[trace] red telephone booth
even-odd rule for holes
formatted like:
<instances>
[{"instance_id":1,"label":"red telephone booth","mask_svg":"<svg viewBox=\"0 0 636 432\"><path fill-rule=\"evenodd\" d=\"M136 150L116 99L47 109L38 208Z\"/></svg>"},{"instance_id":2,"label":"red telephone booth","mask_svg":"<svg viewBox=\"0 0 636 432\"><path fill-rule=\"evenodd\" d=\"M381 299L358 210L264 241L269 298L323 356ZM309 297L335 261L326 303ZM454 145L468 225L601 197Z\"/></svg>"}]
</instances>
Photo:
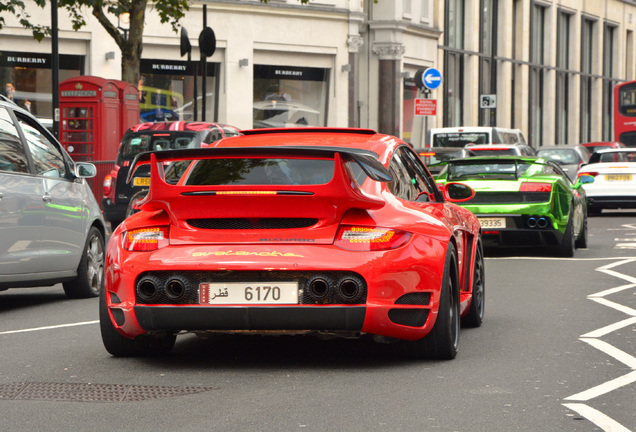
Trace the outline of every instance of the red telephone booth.
<instances>
[{"instance_id":1,"label":"red telephone booth","mask_svg":"<svg viewBox=\"0 0 636 432\"><path fill-rule=\"evenodd\" d=\"M135 125L140 123L139 91L137 87L129 83L122 81L114 81L118 87L120 92L121 109L120 138L122 137L126 130Z\"/></svg>"},{"instance_id":2,"label":"red telephone booth","mask_svg":"<svg viewBox=\"0 0 636 432\"><path fill-rule=\"evenodd\" d=\"M95 164L97 169L97 176L89 181L96 199L100 204L103 193L100 180L113 168L121 138L127 129L139 123L139 105L137 88L129 83L92 76L80 76L63 81L60 85L60 141L72 158L77 161L89 161Z\"/></svg>"},{"instance_id":3,"label":"red telephone booth","mask_svg":"<svg viewBox=\"0 0 636 432\"><path fill-rule=\"evenodd\" d=\"M74 160L81 161L115 161L120 140L127 128L139 123L139 112L138 93L135 86L125 82L116 80L108 80L100 77L90 76L80 76L63 81L60 85L60 141Z\"/></svg>"}]
</instances>

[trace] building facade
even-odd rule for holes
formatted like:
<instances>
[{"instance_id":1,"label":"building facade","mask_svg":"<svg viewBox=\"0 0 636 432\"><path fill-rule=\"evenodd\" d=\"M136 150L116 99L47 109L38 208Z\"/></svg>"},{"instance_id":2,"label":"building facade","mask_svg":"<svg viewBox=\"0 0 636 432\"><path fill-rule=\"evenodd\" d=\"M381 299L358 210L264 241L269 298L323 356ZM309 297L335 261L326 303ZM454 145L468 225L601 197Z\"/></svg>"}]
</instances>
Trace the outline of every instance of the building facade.
<instances>
[{"instance_id":1,"label":"building facade","mask_svg":"<svg viewBox=\"0 0 636 432\"><path fill-rule=\"evenodd\" d=\"M490 125L522 129L532 146L612 140L612 88L616 83L636 79L634 48L636 0L377 0L316 0L302 6L297 0L270 0L266 5L256 0L194 1L182 22L192 46L192 62L180 54L180 35L161 22L151 7L147 11L139 80L141 120L177 119L218 121L242 128L292 126L367 127L402 137L418 148L426 143L426 131L432 127ZM17 102L41 117L52 117L50 38L39 43L11 17L7 15L0 36L0 84ZM62 10L59 15L60 80L80 75L94 75L114 79L121 79L121 54L116 44L86 9L87 26L76 32ZM202 68L198 44L206 9L205 22L215 33L217 49ZM440 70L443 80L440 88L424 92L415 81L418 71L432 66ZM429 115L417 115L414 108L418 99L434 99L437 110ZM49 24L51 11L29 7L33 22ZM494 96L495 106L484 106L483 96ZM124 33L126 24L118 22Z\"/></svg>"}]
</instances>

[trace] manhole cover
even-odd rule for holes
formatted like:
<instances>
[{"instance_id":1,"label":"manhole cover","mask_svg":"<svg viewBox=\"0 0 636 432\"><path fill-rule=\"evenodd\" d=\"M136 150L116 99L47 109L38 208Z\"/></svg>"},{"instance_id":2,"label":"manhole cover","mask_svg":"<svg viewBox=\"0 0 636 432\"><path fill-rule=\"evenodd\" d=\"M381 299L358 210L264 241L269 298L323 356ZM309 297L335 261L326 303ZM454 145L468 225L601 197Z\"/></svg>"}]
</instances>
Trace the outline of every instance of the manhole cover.
<instances>
[{"instance_id":1,"label":"manhole cover","mask_svg":"<svg viewBox=\"0 0 636 432\"><path fill-rule=\"evenodd\" d=\"M212 390L212 387L182 387L104 384L70 383L11 383L9 384L0 384L0 399L11 400L43 400L89 402L133 402L199 393Z\"/></svg>"}]
</instances>

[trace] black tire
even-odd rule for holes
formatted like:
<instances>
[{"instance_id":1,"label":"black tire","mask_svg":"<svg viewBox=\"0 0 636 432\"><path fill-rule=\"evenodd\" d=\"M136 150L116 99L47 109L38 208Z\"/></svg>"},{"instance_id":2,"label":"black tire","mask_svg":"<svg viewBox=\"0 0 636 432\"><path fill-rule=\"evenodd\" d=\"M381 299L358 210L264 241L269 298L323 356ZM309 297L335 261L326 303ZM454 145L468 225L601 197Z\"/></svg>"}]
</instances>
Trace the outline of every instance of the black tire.
<instances>
[{"instance_id":1,"label":"black tire","mask_svg":"<svg viewBox=\"0 0 636 432\"><path fill-rule=\"evenodd\" d=\"M471 305L469 311L462 319L461 324L466 327L478 327L482 324L485 312L485 268L483 254L483 249L480 241L475 252L475 261L473 273L473 282L471 291L472 295Z\"/></svg>"},{"instance_id":2,"label":"black tire","mask_svg":"<svg viewBox=\"0 0 636 432\"><path fill-rule=\"evenodd\" d=\"M406 346L407 353L414 358L429 358L443 360L450 360L455 358L458 352L459 342L460 319L459 288L457 262L455 248L450 242L447 250L440 296L440 301L438 315L434 327L426 337L415 341L407 341Z\"/></svg>"},{"instance_id":3,"label":"black tire","mask_svg":"<svg viewBox=\"0 0 636 432\"><path fill-rule=\"evenodd\" d=\"M581 230L578 237L575 242L575 247L578 248L587 248L588 246L588 218L586 213L583 218L583 222L582 225Z\"/></svg>"},{"instance_id":4,"label":"black tire","mask_svg":"<svg viewBox=\"0 0 636 432\"><path fill-rule=\"evenodd\" d=\"M591 216L600 216L602 213L602 208L598 207L590 207L592 206L588 207L588 215Z\"/></svg>"},{"instance_id":5,"label":"black tire","mask_svg":"<svg viewBox=\"0 0 636 432\"><path fill-rule=\"evenodd\" d=\"M573 215L571 211L568 221L564 235L558 249L558 255L564 257L573 257L575 248L575 242L573 222Z\"/></svg>"},{"instance_id":6,"label":"black tire","mask_svg":"<svg viewBox=\"0 0 636 432\"><path fill-rule=\"evenodd\" d=\"M88 298L98 296L103 285L104 265L104 239L100 231L95 227L91 227L88 234L82 255L77 270L77 277L70 281L63 283L63 287L66 294L69 298Z\"/></svg>"},{"instance_id":7,"label":"black tire","mask_svg":"<svg viewBox=\"0 0 636 432\"><path fill-rule=\"evenodd\" d=\"M102 290L99 301L99 308L100 328L103 344L107 351L113 356L120 357L155 356L166 354L170 352L173 348L176 340L176 335L172 334L158 335L145 335L139 336L133 339L122 336L115 328L112 323L107 307L105 290Z\"/></svg>"}]
</instances>

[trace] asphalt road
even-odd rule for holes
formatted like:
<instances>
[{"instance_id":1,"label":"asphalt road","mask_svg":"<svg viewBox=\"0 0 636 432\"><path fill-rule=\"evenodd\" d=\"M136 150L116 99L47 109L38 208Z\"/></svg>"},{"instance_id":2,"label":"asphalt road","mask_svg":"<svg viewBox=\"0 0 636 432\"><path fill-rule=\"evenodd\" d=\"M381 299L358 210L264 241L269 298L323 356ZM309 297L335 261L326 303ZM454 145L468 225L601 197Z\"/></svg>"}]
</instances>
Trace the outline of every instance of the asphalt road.
<instances>
[{"instance_id":1,"label":"asphalt road","mask_svg":"<svg viewBox=\"0 0 636 432\"><path fill-rule=\"evenodd\" d=\"M120 359L109 356L101 344L97 319L98 299L66 300L61 287L6 290L0 293L0 429L4 431L376 431L636 431L636 213L614 212L590 219L590 249L576 251L575 258L563 259L528 251L487 252L486 266L487 288L486 318L482 328L462 330L459 356L453 361L415 361L405 358L394 345L382 345L362 340L329 340L295 337L222 336L204 340L191 335L179 336L174 352L164 358Z\"/></svg>"}]
</instances>

